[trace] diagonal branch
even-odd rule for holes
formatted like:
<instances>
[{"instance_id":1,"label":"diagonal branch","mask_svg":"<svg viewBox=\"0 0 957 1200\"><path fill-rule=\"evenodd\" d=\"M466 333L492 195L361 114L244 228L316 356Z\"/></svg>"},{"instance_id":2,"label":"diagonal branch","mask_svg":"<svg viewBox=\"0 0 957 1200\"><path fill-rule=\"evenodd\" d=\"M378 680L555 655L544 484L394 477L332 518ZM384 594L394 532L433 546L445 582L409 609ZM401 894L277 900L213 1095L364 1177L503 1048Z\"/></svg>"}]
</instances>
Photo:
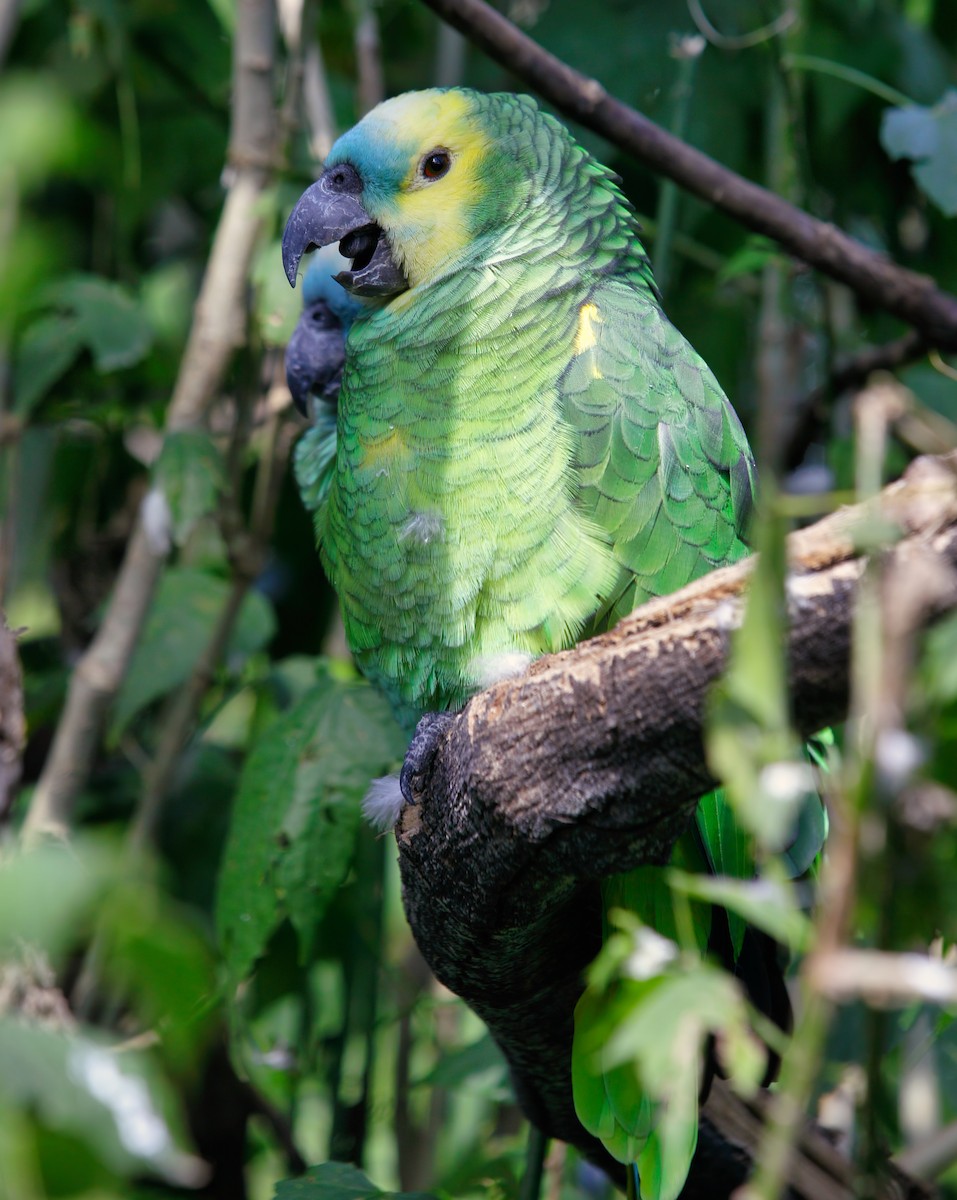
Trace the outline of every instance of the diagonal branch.
<instances>
[{"instance_id":1,"label":"diagonal branch","mask_svg":"<svg viewBox=\"0 0 957 1200\"><path fill-rule=\"evenodd\" d=\"M957 297L939 290L931 279L905 269L869 249L833 225L817 219L769 191L749 181L654 124L649 119L607 93L602 86L550 54L482 0L423 0L428 6L569 117L612 141L642 162L742 223L745 227L775 239L794 256L847 285L860 296L917 328L930 344L957 350Z\"/></svg>"},{"instance_id":2,"label":"diagonal branch","mask_svg":"<svg viewBox=\"0 0 957 1200\"><path fill-rule=\"evenodd\" d=\"M418 944L436 975L484 1018L510 1062L521 1106L539 1127L601 1159L601 1149L584 1134L575 1117L570 1088L570 1049L574 1006L582 989L582 973L597 951L600 934L598 879L646 863L663 862L703 792L715 784L705 760L702 726L707 695L725 666L730 633L740 623L751 564L746 560L640 609L609 634L535 663L526 675L496 685L472 699L410 776L416 804L404 808L397 831L406 911ZM789 539L789 680L796 725L806 735L846 714L852 609L866 562L853 538L864 508L845 509ZM957 607L957 459L921 459L881 496L881 514L903 533L890 554L905 563L907 554L933 555L951 581L926 617ZM729 1195L715 1184L716 1161L706 1153L696 1164L703 1195ZM716 1128L706 1125L704 1150Z\"/></svg>"}]
</instances>

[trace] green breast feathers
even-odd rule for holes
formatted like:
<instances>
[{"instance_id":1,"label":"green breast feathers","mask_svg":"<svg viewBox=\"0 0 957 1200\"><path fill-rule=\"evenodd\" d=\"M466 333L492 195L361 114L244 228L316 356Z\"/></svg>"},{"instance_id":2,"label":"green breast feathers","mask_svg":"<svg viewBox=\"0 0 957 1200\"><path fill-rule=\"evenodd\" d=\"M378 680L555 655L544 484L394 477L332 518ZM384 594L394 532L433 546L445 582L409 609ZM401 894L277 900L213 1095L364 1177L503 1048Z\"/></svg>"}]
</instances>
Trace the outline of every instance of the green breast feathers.
<instances>
[{"instance_id":1,"label":"green breast feathers","mask_svg":"<svg viewBox=\"0 0 957 1200\"><path fill-rule=\"evenodd\" d=\"M365 302L349 333L338 408L335 469L316 517L323 561L341 600L348 641L363 672L382 686L407 720L426 710L460 707L474 690L546 653L608 626L650 596L667 592L746 552L742 539L751 505L753 463L741 427L710 371L662 313L632 212L609 174L528 98L453 90L404 95L379 106L335 145L322 176L298 203L284 237L284 259L291 282L306 248L335 241L352 263L336 279Z\"/></svg>"}]
</instances>

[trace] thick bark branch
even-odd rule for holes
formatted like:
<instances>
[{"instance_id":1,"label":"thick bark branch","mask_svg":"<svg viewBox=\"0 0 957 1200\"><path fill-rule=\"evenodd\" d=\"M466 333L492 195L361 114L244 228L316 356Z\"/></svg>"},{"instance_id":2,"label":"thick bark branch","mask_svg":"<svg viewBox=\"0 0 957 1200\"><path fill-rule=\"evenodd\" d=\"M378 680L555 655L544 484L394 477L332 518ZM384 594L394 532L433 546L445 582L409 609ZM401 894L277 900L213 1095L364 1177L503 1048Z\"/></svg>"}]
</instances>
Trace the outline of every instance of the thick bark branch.
<instances>
[{"instance_id":1,"label":"thick bark branch","mask_svg":"<svg viewBox=\"0 0 957 1200\"><path fill-rule=\"evenodd\" d=\"M647 118L607 93L602 86L544 50L483 0L423 0L430 8L572 119L609 139L645 164L741 222L747 228L774 238L795 257L846 284L861 296L917 328L931 345L957 349L957 298L936 288L932 279L904 269L827 223L819 220L758 185L750 182L654 124Z\"/></svg>"},{"instance_id":2,"label":"thick bark branch","mask_svg":"<svg viewBox=\"0 0 957 1200\"><path fill-rule=\"evenodd\" d=\"M609 634L538 662L521 678L503 682L473 698L410 778L416 803L404 809L397 831L406 910L418 944L439 979L465 999L486 1021L512 1066L519 1098L527 1114L544 1130L601 1157L574 1117L569 1071L573 1009L582 988L582 972L597 951L600 934L598 880L606 875L665 859L702 793L715 783L705 759L702 726L708 692L724 670L731 632L739 625L752 563L746 560L640 609ZM855 529L865 510L849 508L791 537L788 590L790 687L796 724L807 735L846 714L852 609L866 561L855 547ZM881 511L904 535L888 554L932 556L947 573L951 584L935 598L929 617L957 606L957 457L921 460L881 495ZM729 1170L727 1155L709 1161L707 1147L716 1130L706 1121L698 1184L717 1197L716 1162Z\"/></svg>"}]
</instances>

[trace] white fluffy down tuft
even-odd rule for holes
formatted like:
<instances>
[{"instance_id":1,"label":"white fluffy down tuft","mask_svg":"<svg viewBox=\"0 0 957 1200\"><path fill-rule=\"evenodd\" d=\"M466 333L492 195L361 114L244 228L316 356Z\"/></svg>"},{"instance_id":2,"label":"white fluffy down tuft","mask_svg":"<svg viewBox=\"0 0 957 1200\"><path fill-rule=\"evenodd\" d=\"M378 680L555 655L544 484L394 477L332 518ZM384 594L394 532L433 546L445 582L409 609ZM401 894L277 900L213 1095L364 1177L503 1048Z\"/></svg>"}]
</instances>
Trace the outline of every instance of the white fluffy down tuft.
<instances>
[{"instance_id":1,"label":"white fluffy down tuft","mask_svg":"<svg viewBox=\"0 0 957 1200\"><path fill-rule=\"evenodd\" d=\"M362 811L365 818L372 827L379 832L386 832L396 825L404 803L404 798L400 789L399 777L395 775L387 775L372 781L362 802Z\"/></svg>"},{"instance_id":2,"label":"white fluffy down tuft","mask_svg":"<svg viewBox=\"0 0 957 1200\"><path fill-rule=\"evenodd\" d=\"M478 686L483 689L503 679L514 677L523 673L532 662L532 655L526 652L513 651L475 657L469 665Z\"/></svg>"}]
</instances>

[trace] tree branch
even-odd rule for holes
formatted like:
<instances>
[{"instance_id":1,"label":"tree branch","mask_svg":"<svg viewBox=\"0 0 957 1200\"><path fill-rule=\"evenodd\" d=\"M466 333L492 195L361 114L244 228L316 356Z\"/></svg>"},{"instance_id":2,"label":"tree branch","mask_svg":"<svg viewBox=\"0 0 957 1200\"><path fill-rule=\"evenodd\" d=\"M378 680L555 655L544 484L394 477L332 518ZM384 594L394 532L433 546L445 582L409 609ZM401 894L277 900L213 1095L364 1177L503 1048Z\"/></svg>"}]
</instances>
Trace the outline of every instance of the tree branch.
<instances>
[{"instance_id":1,"label":"tree branch","mask_svg":"<svg viewBox=\"0 0 957 1200\"><path fill-rule=\"evenodd\" d=\"M920 330L930 344L957 350L957 298L936 288L932 279L904 269L869 249L834 226L813 217L774 194L740 176L658 127L646 117L608 94L601 85L550 54L482 0L423 0L428 6L569 117L605 137L648 166L741 222L745 227L775 239L791 254L847 285L858 294Z\"/></svg>"},{"instance_id":2,"label":"tree branch","mask_svg":"<svg viewBox=\"0 0 957 1200\"><path fill-rule=\"evenodd\" d=\"M263 219L262 200L272 175L276 121L273 93L274 16L272 0L241 0L238 9L234 56L233 122L228 154L229 188L196 305L190 333L166 420L167 433L202 425L233 353L245 338L245 283ZM46 833L65 835L75 800L90 773L106 717L127 672L165 562L166 551L153 545L140 515L135 526L102 623L71 677L66 705L23 827L27 841Z\"/></svg>"},{"instance_id":3,"label":"tree branch","mask_svg":"<svg viewBox=\"0 0 957 1200\"><path fill-rule=\"evenodd\" d=\"M724 671L731 632L740 624L752 562L746 560L641 608L611 632L564 653L538 660L525 676L500 683L473 698L410 776L415 803L404 808L397 830L406 911L418 944L437 977L482 1015L509 1060L522 1108L539 1127L602 1160L602 1151L577 1124L570 1088L570 1051L574 1007L582 988L582 973L597 951L600 938L599 878L644 864L664 862L701 795L716 783L706 763L702 729L708 692ZM855 530L871 510L857 505L789 538L789 679L796 727L806 736L846 715L852 608L866 561L855 544ZM932 554L951 580L926 619L957 607L957 458L916 460L905 478L880 495L881 516L901 529L901 540L887 553L904 561L909 553ZM708 1138L721 1137L706 1110L702 1148L695 1169L700 1195L721 1196L714 1171L729 1168L724 1158L712 1159Z\"/></svg>"},{"instance_id":4,"label":"tree branch","mask_svg":"<svg viewBox=\"0 0 957 1200\"><path fill-rule=\"evenodd\" d=\"M22 675L17 650L16 634L8 628L4 615L0 611L0 824L6 818L21 772L21 762L26 733L24 716Z\"/></svg>"}]
</instances>

